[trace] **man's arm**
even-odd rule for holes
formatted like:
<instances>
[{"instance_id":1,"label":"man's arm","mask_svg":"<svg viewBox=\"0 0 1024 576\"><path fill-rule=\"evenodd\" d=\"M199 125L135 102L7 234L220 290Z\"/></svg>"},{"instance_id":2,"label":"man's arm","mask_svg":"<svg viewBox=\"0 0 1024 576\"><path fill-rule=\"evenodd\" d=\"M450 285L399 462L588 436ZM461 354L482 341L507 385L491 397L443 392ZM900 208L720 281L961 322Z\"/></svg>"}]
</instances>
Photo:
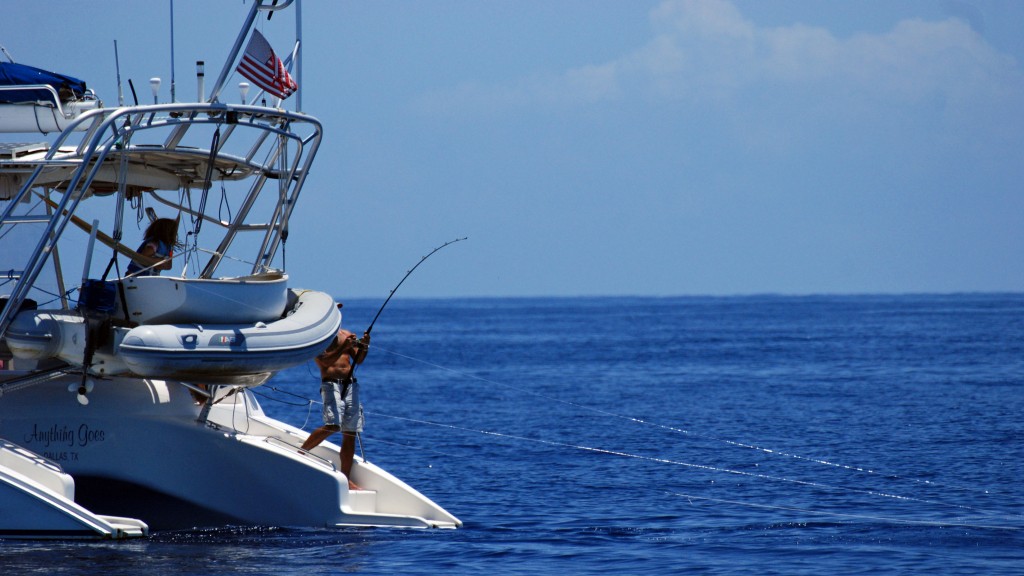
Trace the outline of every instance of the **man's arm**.
<instances>
[{"instance_id":1,"label":"man's arm","mask_svg":"<svg viewBox=\"0 0 1024 576\"><path fill-rule=\"evenodd\" d=\"M368 352L368 348L370 341L370 336L368 332L366 332L361 339L353 342L353 361L356 365L362 363ZM352 338L354 339L354 334Z\"/></svg>"}]
</instances>

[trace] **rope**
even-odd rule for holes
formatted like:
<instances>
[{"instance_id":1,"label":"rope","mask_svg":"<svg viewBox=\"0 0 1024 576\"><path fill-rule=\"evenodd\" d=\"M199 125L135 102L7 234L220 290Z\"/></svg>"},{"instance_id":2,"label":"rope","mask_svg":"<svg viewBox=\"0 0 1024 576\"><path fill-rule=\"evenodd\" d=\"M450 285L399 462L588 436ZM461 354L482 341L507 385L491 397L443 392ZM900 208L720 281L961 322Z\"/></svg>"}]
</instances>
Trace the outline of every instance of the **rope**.
<instances>
[{"instance_id":1,"label":"rope","mask_svg":"<svg viewBox=\"0 0 1024 576\"><path fill-rule=\"evenodd\" d=\"M212 179L215 166L215 161L218 151L220 140L220 127L218 124L212 139L209 158L202 195L200 201L198 212L199 215L194 222L194 234L197 239L201 229L209 192L212 185Z\"/></svg>"},{"instance_id":2,"label":"rope","mask_svg":"<svg viewBox=\"0 0 1024 576\"><path fill-rule=\"evenodd\" d=\"M286 394L304 400L304 402L298 403L281 400L274 397L257 392L252 390L254 394L258 394L267 398L268 399L277 401L277 402L292 406L303 406L315 404L322 402L297 394L271 386L263 386L275 392Z\"/></svg>"},{"instance_id":3,"label":"rope","mask_svg":"<svg viewBox=\"0 0 1024 576\"><path fill-rule=\"evenodd\" d=\"M221 187L221 195L218 210L218 219L224 221L232 221L233 217L231 208L224 183L222 180ZM226 209L228 215L227 219L223 218L223 213Z\"/></svg>"},{"instance_id":4,"label":"rope","mask_svg":"<svg viewBox=\"0 0 1024 576\"><path fill-rule=\"evenodd\" d=\"M51 300L37 303L37 308L44 308L50 304L62 298L69 297L74 292L80 290L81 286L74 287L67 290L62 294L60 294L46 290L37 286L32 286L32 289L53 297Z\"/></svg>"},{"instance_id":5,"label":"rope","mask_svg":"<svg viewBox=\"0 0 1024 576\"><path fill-rule=\"evenodd\" d=\"M302 403L289 402L269 395L264 394L253 389L249 389L254 395L258 395L265 399L274 401L283 404L296 407L307 406L308 408L306 418L300 429L305 430L311 417L314 404L322 404L322 402L271 386L267 387L271 390L306 400Z\"/></svg>"}]
</instances>

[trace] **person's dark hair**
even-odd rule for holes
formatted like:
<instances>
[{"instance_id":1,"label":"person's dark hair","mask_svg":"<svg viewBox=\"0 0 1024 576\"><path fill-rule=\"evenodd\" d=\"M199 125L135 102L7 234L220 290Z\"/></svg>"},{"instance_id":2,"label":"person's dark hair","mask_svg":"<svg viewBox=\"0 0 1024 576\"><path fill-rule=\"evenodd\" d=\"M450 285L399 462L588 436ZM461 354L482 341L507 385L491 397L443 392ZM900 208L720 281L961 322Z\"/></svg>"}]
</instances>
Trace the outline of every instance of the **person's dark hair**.
<instances>
[{"instance_id":1,"label":"person's dark hair","mask_svg":"<svg viewBox=\"0 0 1024 576\"><path fill-rule=\"evenodd\" d=\"M181 247L177 240L177 236L178 220L167 218L160 218L153 221L147 228L144 235L146 239L153 239L161 241L170 247Z\"/></svg>"}]
</instances>

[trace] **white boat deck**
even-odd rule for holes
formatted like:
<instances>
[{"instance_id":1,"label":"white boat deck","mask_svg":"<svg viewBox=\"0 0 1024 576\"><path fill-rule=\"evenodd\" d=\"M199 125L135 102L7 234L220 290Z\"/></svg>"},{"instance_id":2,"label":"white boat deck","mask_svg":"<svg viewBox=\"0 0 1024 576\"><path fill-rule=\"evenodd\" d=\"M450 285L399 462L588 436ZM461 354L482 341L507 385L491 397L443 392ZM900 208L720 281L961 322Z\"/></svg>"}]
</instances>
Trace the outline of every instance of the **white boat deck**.
<instances>
[{"instance_id":1,"label":"white boat deck","mask_svg":"<svg viewBox=\"0 0 1024 576\"><path fill-rule=\"evenodd\" d=\"M10 442L0 440L0 538L121 539L148 536L148 526L142 521L131 518L98 515L74 503L74 481L58 464Z\"/></svg>"}]
</instances>

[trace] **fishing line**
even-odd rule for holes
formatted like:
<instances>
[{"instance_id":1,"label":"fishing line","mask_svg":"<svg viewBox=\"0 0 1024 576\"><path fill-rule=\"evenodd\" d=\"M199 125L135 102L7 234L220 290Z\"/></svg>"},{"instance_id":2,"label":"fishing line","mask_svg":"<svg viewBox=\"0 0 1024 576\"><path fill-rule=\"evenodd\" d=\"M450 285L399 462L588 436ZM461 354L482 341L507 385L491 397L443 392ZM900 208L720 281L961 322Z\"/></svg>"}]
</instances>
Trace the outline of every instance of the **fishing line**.
<instances>
[{"instance_id":1,"label":"fishing line","mask_svg":"<svg viewBox=\"0 0 1024 576\"><path fill-rule=\"evenodd\" d=\"M468 428L367 411L367 413L394 419L498 437L630 458L659 463L675 465L717 473L724 473L763 480L783 482L807 487L841 491L916 503L955 508L985 515L1007 515L1001 512L992 512L968 506L872 490L867 490L731 469L672 460L568 443L537 439L484 430ZM693 435L725 443L734 446L757 450L770 454L790 457L849 470L876 475L880 474L867 469L831 463L826 461L793 455L787 453L693 433L682 429L617 414L552 397L475 375L462 372L376 346L381 351L404 358L417 361L439 369L492 384L499 384L537 397L605 415L681 433ZM271 390L306 400L311 412L314 400L272 386ZM892 475L880 476L889 479L906 479L936 487L941 485L937 483ZM1009 517L1022 517L1014 514Z\"/></svg>"},{"instance_id":2,"label":"fishing line","mask_svg":"<svg viewBox=\"0 0 1024 576\"><path fill-rule=\"evenodd\" d=\"M985 511L968 506L918 498L885 492L852 488L848 487L782 477L667 459L658 457L641 455L595 447L527 437L480 429L469 428L453 425L367 411L368 414L415 423L503 438L615 456L663 464L668 464L717 473L723 473L752 478L794 484L807 487L855 493L907 502L960 509L986 515L1009 516L1003 513Z\"/></svg>"},{"instance_id":3,"label":"fishing line","mask_svg":"<svg viewBox=\"0 0 1024 576\"><path fill-rule=\"evenodd\" d=\"M762 480L787 483L805 487L859 494L905 502L959 509L986 516L998 516L1006 519L1020 515L989 511L968 506L874 490L867 490L823 483L680 461L577 444L533 438L488 430L471 428L387 414L367 410L366 414L397 420L495 437L627 458L656 463L674 465L709 472L726 474ZM673 494L694 499L722 502L759 508L797 511L821 515L890 521L895 523L1019 530L1018 527L926 521L920 521L825 512L786 507L757 504L680 494ZM313 405L319 403L315 400L277 387L267 386L270 390L305 400L301 403L290 402L249 390L267 399L294 406L308 406L306 421L301 428L305 429L311 415ZM395 443L374 437L374 441L435 453L450 457L454 455L422 447ZM549 399L586 409L591 408L556 399ZM595 409L590 409L607 415L618 416ZM627 418L639 422L646 423L640 419ZM383 351L405 357L391 351ZM449 371L453 370L436 366Z\"/></svg>"},{"instance_id":4,"label":"fishing line","mask_svg":"<svg viewBox=\"0 0 1024 576\"><path fill-rule=\"evenodd\" d=\"M827 460L793 454L787 452L717 437L672 426L649 421L634 417L610 412L597 408L541 394L534 391L439 365L429 361L409 356L374 345L375 348L387 353L468 378L490 384L502 386L546 400L559 403L590 412L668 431L696 437L737 447L756 451L773 456L780 456L850 471L862 473L889 480L899 480L924 485L935 488L955 488L966 492L992 494L988 489L944 483L881 472L865 467L832 462Z\"/></svg>"}]
</instances>

